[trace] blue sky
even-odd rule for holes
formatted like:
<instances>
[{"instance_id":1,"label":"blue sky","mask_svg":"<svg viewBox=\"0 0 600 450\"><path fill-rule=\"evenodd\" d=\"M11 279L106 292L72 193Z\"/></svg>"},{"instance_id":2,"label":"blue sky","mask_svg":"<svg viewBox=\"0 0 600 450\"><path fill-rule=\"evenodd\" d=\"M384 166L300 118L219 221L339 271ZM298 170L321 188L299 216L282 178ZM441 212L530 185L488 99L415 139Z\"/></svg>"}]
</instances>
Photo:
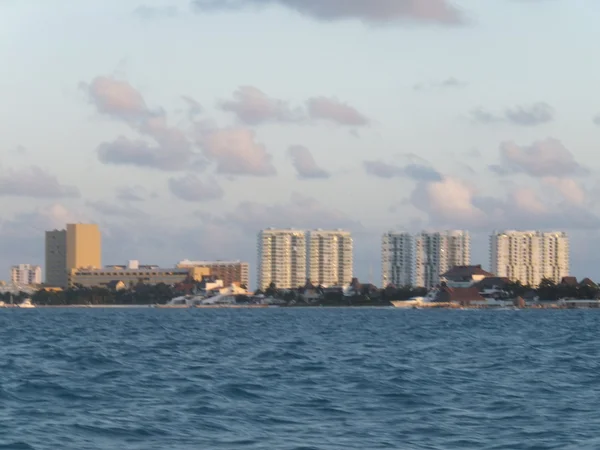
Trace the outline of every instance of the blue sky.
<instances>
[{"instance_id":1,"label":"blue sky","mask_svg":"<svg viewBox=\"0 0 600 450\"><path fill-rule=\"evenodd\" d=\"M473 231L473 260L488 265L487 235L495 228L566 229L572 237L572 273L599 278L596 247L599 243L598 155L600 103L594 98L600 69L594 57L600 37L596 22L600 6L595 0L369 0L271 0L193 1L107 0L101 2L22 0L0 1L0 54L5 68L0 87L4 107L0 109L0 200L4 211L0 224L0 270L7 274L10 264L43 262L43 231L74 221L96 221L104 234L104 263L120 263L129 258L168 266L181 259L241 258L256 266L255 237L260 227L345 227L355 232L356 274L363 279L379 279L381 233L392 228L409 230L463 228Z\"/></svg>"}]
</instances>

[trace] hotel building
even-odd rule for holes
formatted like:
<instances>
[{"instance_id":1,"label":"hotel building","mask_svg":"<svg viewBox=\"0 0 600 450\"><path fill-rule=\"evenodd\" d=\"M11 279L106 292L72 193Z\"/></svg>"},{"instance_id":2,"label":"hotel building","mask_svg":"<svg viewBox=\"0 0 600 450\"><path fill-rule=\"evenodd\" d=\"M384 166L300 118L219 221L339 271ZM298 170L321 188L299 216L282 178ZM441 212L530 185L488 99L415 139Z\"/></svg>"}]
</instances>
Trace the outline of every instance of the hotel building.
<instances>
[{"instance_id":1,"label":"hotel building","mask_svg":"<svg viewBox=\"0 0 600 450\"><path fill-rule=\"evenodd\" d=\"M440 283L440 274L444 273L454 266L465 266L470 265L470 256L471 252L470 243L470 236L467 231L457 230L437 232L430 233L428 232L421 232L415 239L415 270L414 285L421 287L432 288Z\"/></svg>"},{"instance_id":2,"label":"hotel building","mask_svg":"<svg viewBox=\"0 0 600 450\"><path fill-rule=\"evenodd\" d=\"M387 232L382 237L381 251L382 255L382 287L384 288L391 284L398 286L404 286L413 284L413 269L414 241L413 237L410 233L402 232Z\"/></svg>"},{"instance_id":3,"label":"hotel building","mask_svg":"<svg viewBox=\"0 0 600 450\"><path fill-rule=\"evenodd\" d=\"M564 277L569 275L569 242L567 234L562 232L520 231L509 230L495 233L490 237L490 263L491 271L500 277L506 277L514 281L519 281L524 285L537 287L543 278L547 278L557 283Z\"/></svg>"},{"instance_id":4,"label":"hotel building","mask_svg":"<svg viewBox=\"0 0 600 450\"><path fill-rule=\"evenodd\" d=\"M83 268L90 269L101 269L101 235L97 224L68 224L66 230L47 231L45 238L46 284L52 286L66 288L69 284L69 276L72 270Z\"/></svg>"},{"instance_id":5,"label":"hotel building","mask_svg":"<svg viewBox=\"0 0 600 450\"><path fill-rule=\"evenodd\" d=\"M284 289L297 288L305 284L307 273L306 267L307 255L307 249L306 234L304 230L288 229L276 229L270 228L259 232L257 245L258 261L258 289L265 290L272 282L277 288Z\"/></svg>"},{"instance_id":6,"label":"hotel building","mask_svg":"<svg viewBox=\"0 0 600 450\"><path fill-rule=\"evenodd\" d=\"M19 264L21 265L12 266L11 271L11 277L10 277L12 285L18 285L25 286L41 284L42 282L42 270L40 266L27 264Z\"/></svg>"},{"instance_id":7,"label":"hotel building","mask_svg":"<svg viewBox=\"0 0 600 450\"><path fill-rule=\"evenodd\" d=\"M210 276L213 276L222 281L224 286L229 286L234 285L249 287L249 263L238 261L197 261L183 260L178 263L176 267L180 268L203 267L209 269Z\"/></svg>"},{"instance_id":8,"label":"hotel building","mask_svg":"<svg viewBox=\"0 0 600 450\"><path fill-rule=\"evenodd\" d=\"M342 230L321 230L316 230L307 232L307 278L311 281L313 285L334 286L341 286L349 284L352 280L353 276L353 241L350 232Z\"/></svg>"}]
</instances>

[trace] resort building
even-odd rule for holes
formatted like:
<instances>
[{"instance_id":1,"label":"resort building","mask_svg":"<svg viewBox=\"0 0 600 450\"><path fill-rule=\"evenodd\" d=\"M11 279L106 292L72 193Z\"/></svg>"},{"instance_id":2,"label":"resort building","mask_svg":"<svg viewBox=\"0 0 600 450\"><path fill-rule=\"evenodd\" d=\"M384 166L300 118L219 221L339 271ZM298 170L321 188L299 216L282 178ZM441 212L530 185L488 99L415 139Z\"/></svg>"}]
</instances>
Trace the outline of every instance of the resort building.
<instances>
[{"instance_id":1,"label":"resort building","mask_svg":"<svg viewBox=\"0 0 600 450\"><path fill-rule=\"evenodd\" d=\"M248 288L249 284L249 263L238 261L197 261L183 260L178 263L176 267L181 268L201 267L209 269L211 276L223 281L224 286L228 287L232 285L243 286Z\"/></svg>"},{"instance_id":2,"label":"resort building","mask_svg":"<svg viewBox=\"0 0 600 450\"><path fill-rule=\"evenodd\" d=\"M60 287L67 287L69 275L72 270L81 268L96 269L101 268L101 234L96 224L68 224L66 230L46 231L45 253L46 265L46 285Z\"/></svg>"},{"instance_id":3,"label":"resort building","mask_svg":"<svg viewBox=\"0 0 600 450\"><path fill-rule=\"evenodd\" d=\"M161 283L171 285L188 281L201 282L204 277L210 276L210 269L203 267L175 268L163 268L153 265L141 265L136 261L131 261L126 265L113 265L98 269L94 268L79 268L70 270L68 278L68 283L69 287L77 286L88 287L107 287L121 285L127 288L140 284L146 284L153 285Z\"/></svg>"},{"instance_id":4,"label":"resort building","mask_svg":"<svg viewBox=\"0 0 600 450\"><path fill-rule=\"evenodd\" d=\"M399 287L402 286L412 285L413 281L414 249L414 238L410 233L402 232L387 232L382 237L381 251L382 267L382 287L384 288L391 284Z\"/></svg>"},{"instance_id":5,"label":"resort building","mask_svg":"<svg viewBox=\"0 0 600 450\"><path fill-rule=\"evenodd\" d=\"M444 273L454 266L469 266L471 252L470 243L470 236L467 231L455 230L451 231L437 232L430 233L428 232L423 232L418 235L415 240L415 273L414 282L415 286L430 288L437 286L440 282L440 274Z\"/></svg>"},{"instance_id":6,"label":"resort building","mask_svg":"<svg viewBox=\"0 0 600 450\"><path fill-rule=\"evenodd\" d=\"M500 277L506 277L513 281L517 281L536 288L544 277L558 283L569 274L569 241L565 232L522 231L508 230L509 231L495 232L490 239L490 270Z\"/></svg>"},{"instance_id":7,"label":"resort building","mask_svg":"<svg viewBox=\"0 0 600 450\"><path fill-rule=\"evenodd\" d=\"M339 230L323 230L317 229L306 234L307 250L307 275L304 277L309 279L313 285L332 286L344 286L351 282L353 278L353 240L349 231ZM300 283L297 287L305 284Z\"/></svg>"},{"instance_id":8,"label":"resort building","mask_svg":"<svg viewBox=\"0 0 600 450\"><path fill-rule=\"evenodd\" d=\"M305 284L307 272L306 268L307 250L306 234L304 230L290 229L277 229L269 228L259 232L257 245L258 261L258 288L264 290L272 283L278 288L283 289L297 288Z\"/></svg>"},{"instance_id":9,"label":"resort building","mask_svg":"<svg viewBox=\"0 0 600 450\"><path fill-rule=\"evenodd\" d=\"M19 264L21 265L12 266L11 271L11 277L10 277L12 285L28 286L33 285L37 285L42 283L42 270L40 266L36 265L24 264Z\"/></svg>"}]
</instances>

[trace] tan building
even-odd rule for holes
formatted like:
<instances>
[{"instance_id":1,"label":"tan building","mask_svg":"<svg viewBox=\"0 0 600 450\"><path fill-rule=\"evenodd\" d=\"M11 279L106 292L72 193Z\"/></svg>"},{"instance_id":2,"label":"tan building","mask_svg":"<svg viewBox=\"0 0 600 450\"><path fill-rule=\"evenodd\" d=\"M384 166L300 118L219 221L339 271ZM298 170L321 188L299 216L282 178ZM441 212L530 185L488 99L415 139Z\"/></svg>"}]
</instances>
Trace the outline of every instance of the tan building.
<instances>
[{"instance_id":1,"label":"tan building","mask_svg":"<svg viewBox=\"0 0 600 450\"><path fill-rule=\"evenodd\" d=\"M197 261L183 260L178 263L176 267L179 268L190 268L195 267L202 268L206 268L210 270L210 275L220 280L223 280L223 285L228 286L235 285L248 287L249 279L249 263L238 261Z\"/></svg>"},{"instance_id":2,"label":"tan building","mask_svg":"<svg viewBox=\"0 0 600 450\"><path fill-rule=\"evenodd\" d=\"M199 282L205 276L210 275L210 269L203 267L177 268L161 268L150 266L141 266L138 268L131 268L127 266L110 266L102 269L90 269L86 268L72 269L69 274L68 281L69 286L80 285L84 287L106 287L117 282L122 282L127 288L140 283L153 285L163 283L170 285L183 282L189 279Z\"/></svg>"},{"instance_id":3,"label":"tan building","mask_svg":"<svg viewBox=\"0 0 600 450\"><path fill-rule=\"evenodd\" d=\"M71 269L84 268L102 268L101 255L101 234L97 224L68 224L66 233L67 237L67 258L66 265L68 273Z\"/></svg>"},{"instance_id":4,"label":"tan building","mask_svg":"<svg viewBox=\"0 0 600 450\"><path fill-rule=\"evenodd\" d=\"M270 228L261 231L258 235L257 249L258 253L258 288L264 290L272 283L279 289L294 289L305 285L307 274L306 266L307 260L307 252L306 231L296 229L278 229Z\"/></svg>"},{"instance_id":5,"label":"tan building","mask_svg":"<svg viewBox=\"0 0 600 450\"><path fill-rule=\"evenodd\" d=\"M69 275L73 269L86 268L98 269L102 267L101 260L101 234L97 224L67 224L67 230L46 231L45 253L46 267L46 285L66 288L69 284Z\"/></svg>"},{"instance_id":6,"label":"tan building","mask_svg":"<svg viewBox=\"0 0 600 450\"><path fill-rule=\"evenodd\" d=\"M307 232L307 277L314 285L333 286L344 286L350 283L353 278L353 242L350 231L339 230L316 230Z\"/></svg>"}]
</instances>

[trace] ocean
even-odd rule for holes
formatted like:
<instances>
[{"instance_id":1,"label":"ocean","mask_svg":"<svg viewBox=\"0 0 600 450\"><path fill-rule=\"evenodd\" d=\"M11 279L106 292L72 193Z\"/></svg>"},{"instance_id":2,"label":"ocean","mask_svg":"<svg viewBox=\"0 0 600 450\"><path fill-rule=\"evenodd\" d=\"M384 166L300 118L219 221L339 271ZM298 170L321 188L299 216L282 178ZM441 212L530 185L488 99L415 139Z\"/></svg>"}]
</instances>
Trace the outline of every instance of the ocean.
<instances>
[{"instance_id":1,"label":"ocean","mask_svg":"<svg viewBox=\"0 0 600 450\"><path fill-rule=\"evenodd\" d=\"M228 449L267 450L407 449L447 450L600 449L600 367L599 348L600 310L559 311L411 310L356 308L290 308L253 310L47 309L0 309L0 449L146 450Z\"/></svg>"}]
</instances>

